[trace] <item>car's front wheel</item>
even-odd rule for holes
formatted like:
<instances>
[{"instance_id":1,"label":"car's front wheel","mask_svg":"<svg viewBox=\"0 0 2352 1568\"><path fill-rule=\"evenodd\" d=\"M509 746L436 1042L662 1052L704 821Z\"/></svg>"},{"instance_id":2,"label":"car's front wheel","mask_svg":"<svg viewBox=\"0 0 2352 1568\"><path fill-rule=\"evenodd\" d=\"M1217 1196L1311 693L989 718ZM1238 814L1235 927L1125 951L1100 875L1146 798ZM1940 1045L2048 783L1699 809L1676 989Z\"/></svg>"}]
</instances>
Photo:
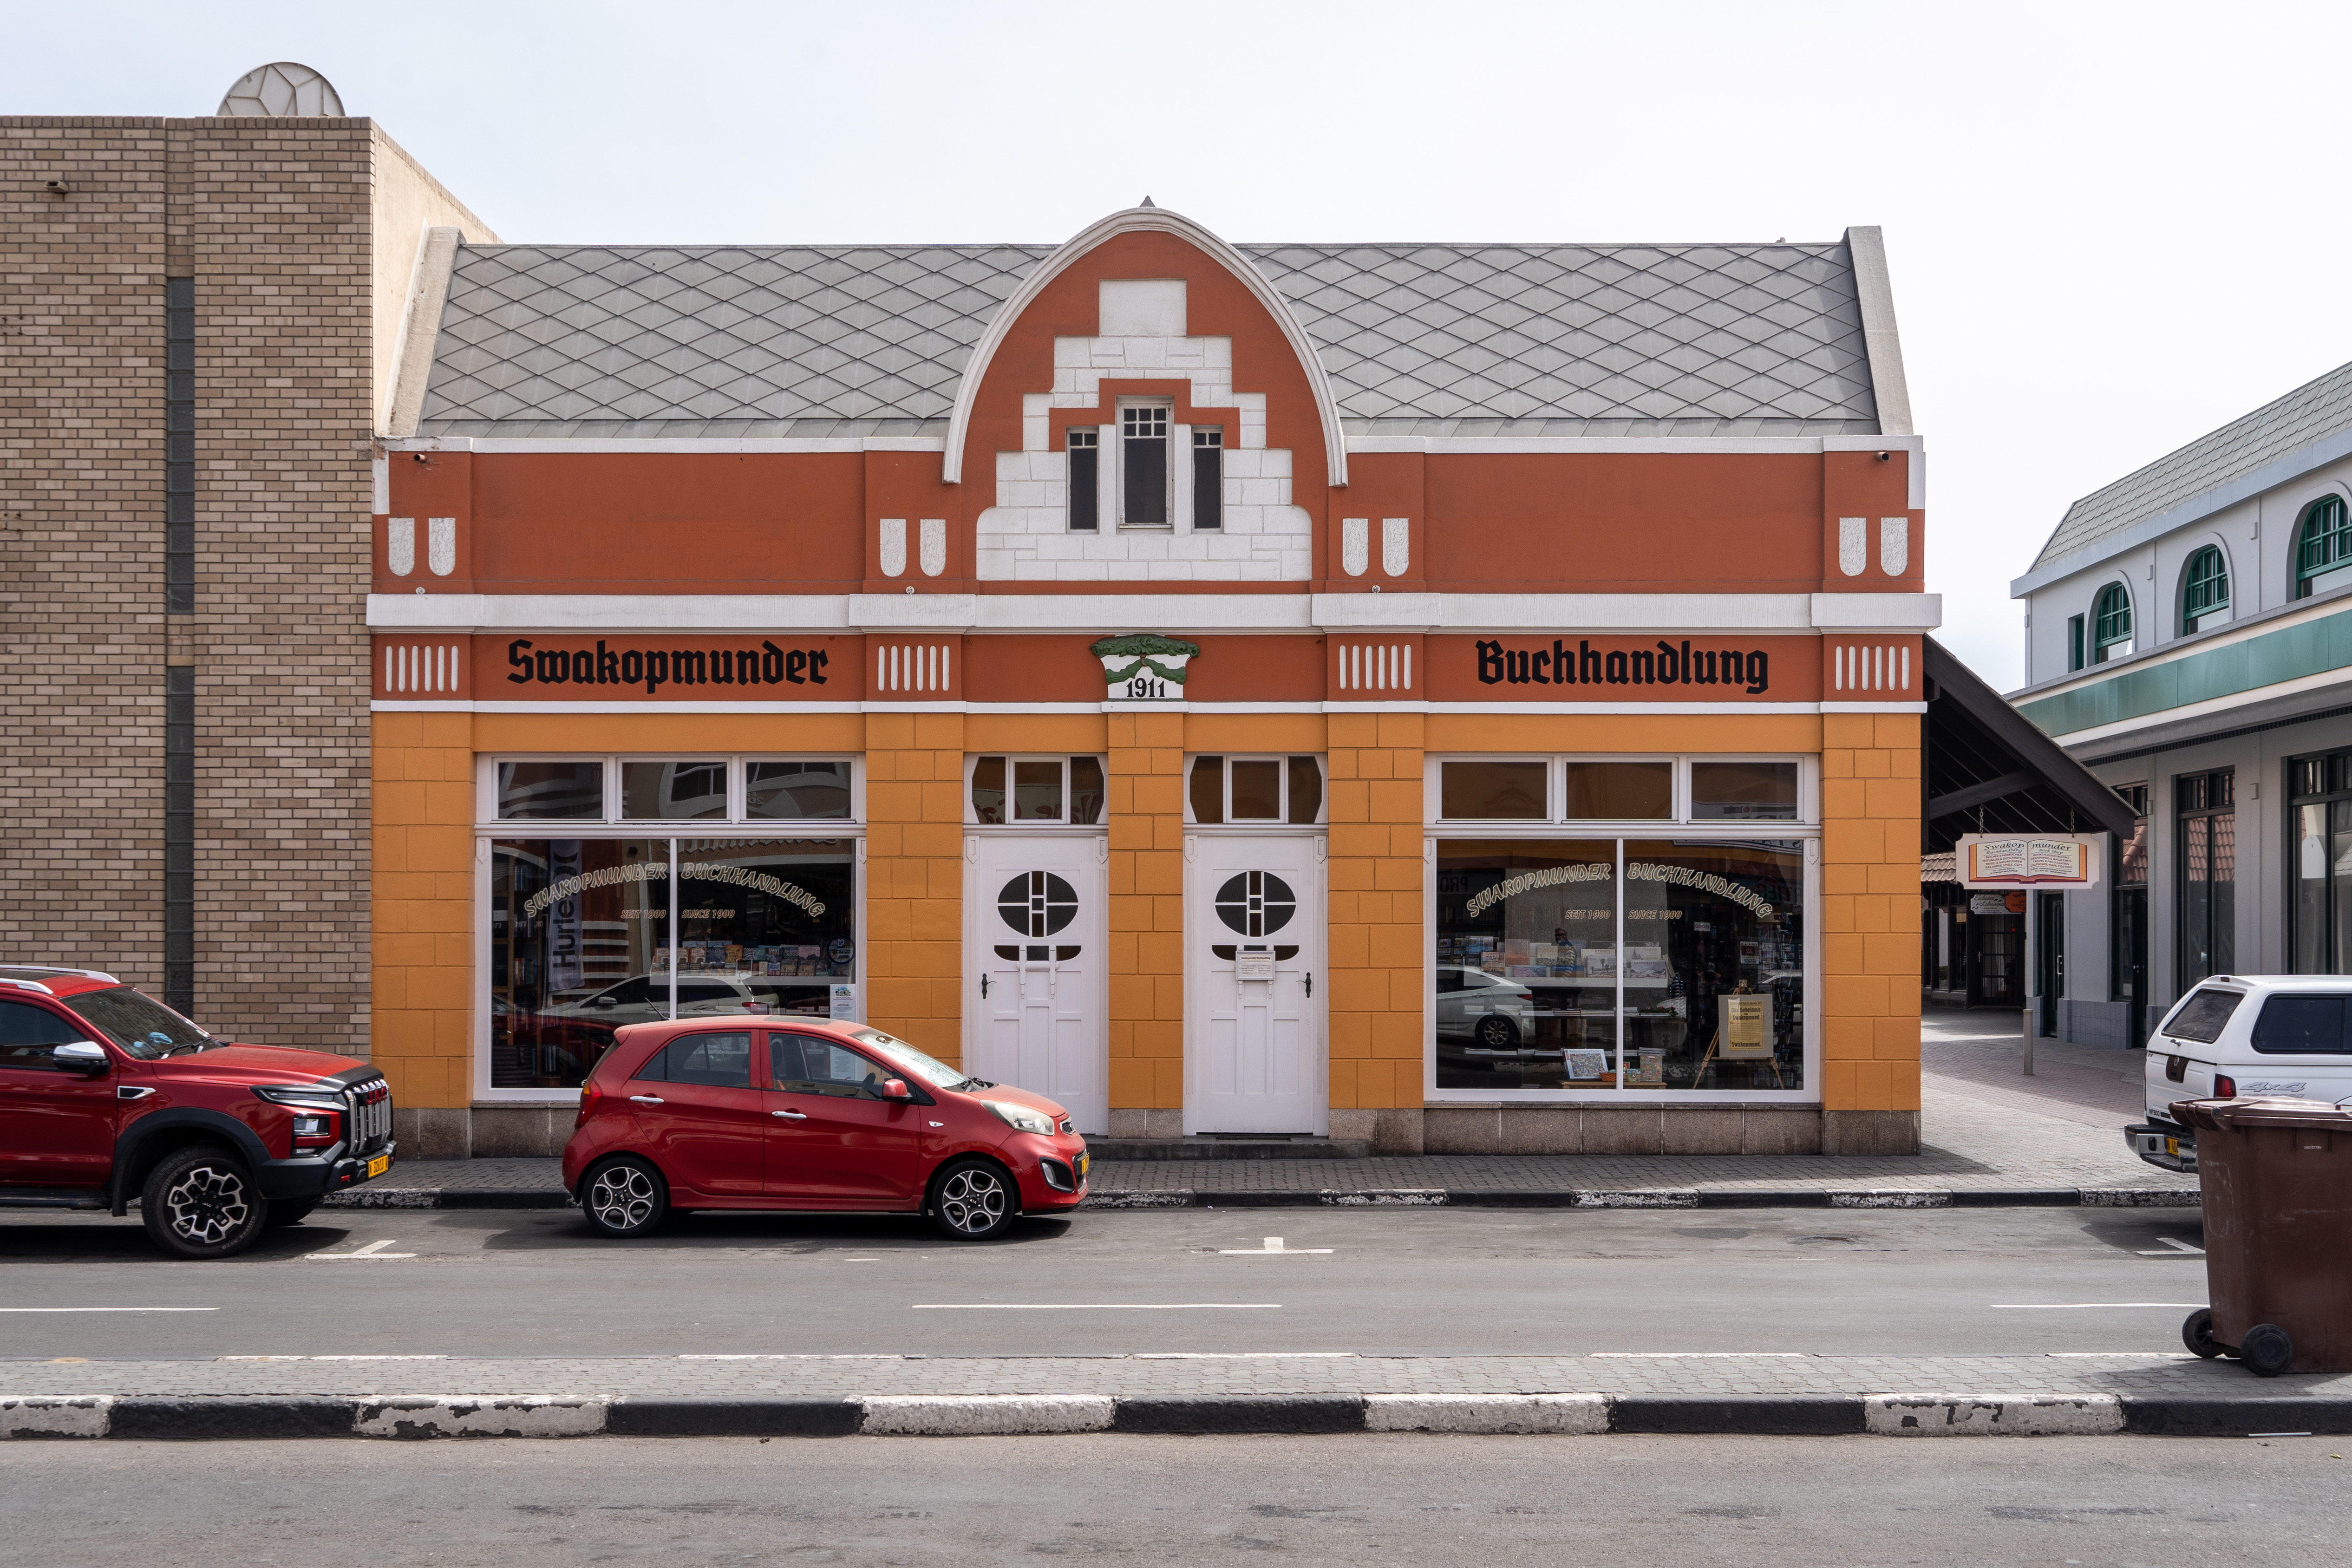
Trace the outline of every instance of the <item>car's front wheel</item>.
<instances>
[{"instance_id":1,"label":"car's front wheel","mask_svg":"<svg viewBox=\"0 0 2352 1568\"><path fill-rule=\"evenodd\" d=\"M1517 1047L1519 1039L1519 1030L1509 1018L1500 1015L1488 1015L1479 1021L1475 1032L1478 1044L1488 1048L1500 1049Z\"/></svg>"},{"instance_id":2,"label":"car's front wheel","mask_svg":"<svg viewBox=\"0 0 2352 1568\"><path fill-rule=\"evenodd\" d=\"M985 1241L1003 1234L1018 1211L1018 1194L1008 1173L995 1162L976 1156L963 1156L943 1166L932 1184L929 1208L936 1224L948 1237L960 1241Z\"/></svg>"},{"instance_id":3,"label":"car's front wheel","mask_svg":"<svg viewBox=\"0 0 2352 1568\"><path fill-rule=\"evenodd\" d=\"M656 1167L641 1156L622 1154L593 1166L579 1189L583 1210L593 1227L606 1237L623 1238L642 1236L658 1227L669 1212L667 1184Z\"/></svg>"},{"instance_id":4,"label":"car's front wheel","mask_svg":"<svg viewBox=\"0 0 2352 1568\"><path fill-rule=\"evenodd\" d=\"M209 1259L230 1256L251 1245L263 1228L269 1209L245 1163L229 1150L215 1145L197 1145L168 1153L151 1172L142 1191L142 1218L150 1238L164 1251L184 1258Z\"/></svg>"}]
</instances>

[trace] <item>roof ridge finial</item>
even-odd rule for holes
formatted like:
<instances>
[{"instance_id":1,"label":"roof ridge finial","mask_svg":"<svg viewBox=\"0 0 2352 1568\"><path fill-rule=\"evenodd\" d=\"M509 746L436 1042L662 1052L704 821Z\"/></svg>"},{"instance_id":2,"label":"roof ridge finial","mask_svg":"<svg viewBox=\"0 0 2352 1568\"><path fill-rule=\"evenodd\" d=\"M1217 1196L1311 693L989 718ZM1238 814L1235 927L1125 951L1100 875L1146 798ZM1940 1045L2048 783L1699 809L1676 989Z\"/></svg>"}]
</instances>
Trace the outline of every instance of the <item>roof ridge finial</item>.
<instances>
[{"instance_id":1,"label":"roof ridge finial","mask_svg":"<svg viewBox=\"0 0 2352 1568\"><path fill-rule=\"evenodd\" d=\"M1154 209L1156 205L1148 194L1141 199L1140 207L1147 209Z\"/></svg>"}]
</instances>

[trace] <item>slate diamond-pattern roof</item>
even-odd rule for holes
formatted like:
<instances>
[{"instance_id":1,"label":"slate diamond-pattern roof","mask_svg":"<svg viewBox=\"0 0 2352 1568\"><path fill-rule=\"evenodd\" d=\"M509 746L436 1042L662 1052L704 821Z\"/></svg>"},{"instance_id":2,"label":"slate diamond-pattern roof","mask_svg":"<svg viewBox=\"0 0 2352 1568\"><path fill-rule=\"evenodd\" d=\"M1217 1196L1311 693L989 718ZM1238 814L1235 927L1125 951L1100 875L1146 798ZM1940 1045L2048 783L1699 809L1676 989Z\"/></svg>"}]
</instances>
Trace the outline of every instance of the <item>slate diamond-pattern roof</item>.
<instances>
[{"instance_id":1,"label":"slate diamond-pattern roof","mask_svg":"<svg viewBox=\"0 0 2352 1568\"><path fill-rule=\"evenodd\" d=\"M2036 567L2064 557L2248 474L2303 447L2352 426L2352 363L2336 369L2076 501L2070 508L2035 561Z\"/></svg>"},{"instance_id":2,"label":"slate diamond-pattern roof","mask_svg":"<svg viewBox=\"0 0 2352 1568\"><path fill-rule=\"evenodd\" d=\"M1344 421L1357 433L1770 435L1875 432L1876 422L1851 261L1843 242L1822 245L1660 247L1279 245L1241 247L1290 304L1323 361ZM633 437L942 434L971 353L1000 306L1054 247L462 247L454 271L420 428L424 435Z\"/></svg>"}]
</instances>

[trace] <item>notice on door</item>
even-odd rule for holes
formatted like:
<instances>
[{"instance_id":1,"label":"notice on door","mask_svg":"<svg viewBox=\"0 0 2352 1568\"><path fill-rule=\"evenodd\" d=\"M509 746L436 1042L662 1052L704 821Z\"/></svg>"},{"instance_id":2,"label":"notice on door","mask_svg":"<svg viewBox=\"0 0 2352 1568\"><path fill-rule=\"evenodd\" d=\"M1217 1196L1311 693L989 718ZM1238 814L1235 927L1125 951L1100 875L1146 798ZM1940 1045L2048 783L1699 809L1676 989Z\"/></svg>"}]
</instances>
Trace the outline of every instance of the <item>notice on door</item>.
<instances>
[{"instance_id":1,"label":"notice on door","mask_svg":"<svg viewBox=\"0 0 2352 1568\"><path fill-rule=\"evenodd\" d=\"M1236 959L1236 976L1238 980L1270 982L1275 979L1275 958L1271 952L1244 950L1239 952Z\"/></svg>"},{"instance_id":2,"label":"notice on door","mask_svg":"<svg viewBox=\"0 0 2352 1568\"><path fill-rule=\"evenodd\" d=\"M2057 889L2095 887L2100 879L2104 835L2051 835L2009 836L1965 835L1955 841L1956 867L1963 888L1989 889L2022 886L2044 886Z\"/></svg>"}]
</instances>

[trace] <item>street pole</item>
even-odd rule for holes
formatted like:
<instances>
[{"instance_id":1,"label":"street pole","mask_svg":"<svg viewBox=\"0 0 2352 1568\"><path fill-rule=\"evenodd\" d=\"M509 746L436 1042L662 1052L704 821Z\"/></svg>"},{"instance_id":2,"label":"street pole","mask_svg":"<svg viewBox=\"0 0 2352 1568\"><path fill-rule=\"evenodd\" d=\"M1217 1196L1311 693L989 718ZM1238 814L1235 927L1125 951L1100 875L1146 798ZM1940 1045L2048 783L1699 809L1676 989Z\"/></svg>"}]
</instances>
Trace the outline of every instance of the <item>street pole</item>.
<instances>
[{"instance_id":1,"label":"street pole","mask_svg":"<svg viewBox=\"0 0 2352 1568\"><path fill-rule=\"evenodd\" d=\"M2034 1007L2030 1002L2022 1013L2022 1076L2035 1076L2034 1057Z\"/></svg>"}]
</instances>

